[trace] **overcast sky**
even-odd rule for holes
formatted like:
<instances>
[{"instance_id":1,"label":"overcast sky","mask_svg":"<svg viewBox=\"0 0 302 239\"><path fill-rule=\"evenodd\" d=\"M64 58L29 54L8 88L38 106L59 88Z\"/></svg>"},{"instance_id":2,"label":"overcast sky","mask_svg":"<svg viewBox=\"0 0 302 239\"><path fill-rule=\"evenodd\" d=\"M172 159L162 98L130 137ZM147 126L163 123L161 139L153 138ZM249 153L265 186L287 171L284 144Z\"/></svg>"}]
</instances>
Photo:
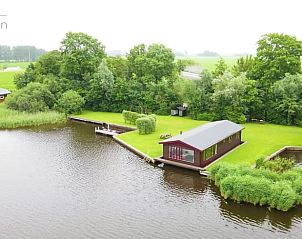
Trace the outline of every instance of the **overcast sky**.
<instances>
[{"instance_id":1,"label":"overcast sky","mask_svg":"<svg viewBox=\"0 0 302 239\"><path fill-rule=\"evenodd\" d=\"M221 54L242 53L253 53L256 49L256 42L266 33L279 32L294 35L302 41L302 0L296 0L117 0L97 1L87 0L83 1L51 0L1 0L0 7L0 14L7 14L7 17L0 17L0 22L7 22L8 30L0 29L0 44L17 45L33 45L48 50L57 49L66 32L70 31L87 33L98 39L106 46L106 50L120 50L127 51L137 44L142 43L162 43L176 51L196 53L206 50L215 51Z\"/></svg>"}]
</instances>

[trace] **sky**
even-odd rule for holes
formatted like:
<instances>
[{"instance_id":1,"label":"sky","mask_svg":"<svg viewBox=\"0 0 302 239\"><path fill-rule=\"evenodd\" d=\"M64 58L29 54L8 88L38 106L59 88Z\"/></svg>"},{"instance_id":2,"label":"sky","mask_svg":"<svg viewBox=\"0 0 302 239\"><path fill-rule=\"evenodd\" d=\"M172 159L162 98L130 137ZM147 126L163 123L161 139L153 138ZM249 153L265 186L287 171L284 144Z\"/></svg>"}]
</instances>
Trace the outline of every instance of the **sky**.
<instances>
[{"instance_id":1,"label":"sky","mask_svg":"<svg viewBox=\"0 0 302 239\"><path fill-rule=\"evenodd\" d=\"M141 43L149 44L154 43L161 43L174 50L191 54L199 53L208 50L226 55L231 54L256 53L257 43L263 34L278 32L293 35L302 41L302 17L301 10L302 0L114 0L100 1L87 0L83 1L73 0L1 0L0 9L0 15L0 24L6 22L7 28L0 29L0 45L31 45L48 50L58 49L65 33L69 31L78 32L84 32L96 38L105 45L107 51L117 50L128 51L134 46Z\"/></svg>"}]
</instances>

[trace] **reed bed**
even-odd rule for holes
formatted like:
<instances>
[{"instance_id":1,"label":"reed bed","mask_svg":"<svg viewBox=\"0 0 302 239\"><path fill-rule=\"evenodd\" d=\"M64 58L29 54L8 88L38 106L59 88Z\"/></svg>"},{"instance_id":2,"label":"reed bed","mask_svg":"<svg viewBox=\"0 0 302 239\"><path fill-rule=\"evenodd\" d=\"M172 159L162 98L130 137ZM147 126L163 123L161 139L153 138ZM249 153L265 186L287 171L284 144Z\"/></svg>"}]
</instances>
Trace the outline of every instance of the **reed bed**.
<instances>
[{"instance_id":1,"label":"reed bed","mask_svg":"<svg viewBox=\"0 0 302 239\"><path fill-rule=\"evenodd\" d=\"M0 108L0 129L11 129L23 127L36 126L48 124L54 124L63 123L67 120L65 115L57 112L52 111L35 113L17 112L19 111L11 110L6 108L5 105L1 105Z\"/></svg>"}]
</instances>

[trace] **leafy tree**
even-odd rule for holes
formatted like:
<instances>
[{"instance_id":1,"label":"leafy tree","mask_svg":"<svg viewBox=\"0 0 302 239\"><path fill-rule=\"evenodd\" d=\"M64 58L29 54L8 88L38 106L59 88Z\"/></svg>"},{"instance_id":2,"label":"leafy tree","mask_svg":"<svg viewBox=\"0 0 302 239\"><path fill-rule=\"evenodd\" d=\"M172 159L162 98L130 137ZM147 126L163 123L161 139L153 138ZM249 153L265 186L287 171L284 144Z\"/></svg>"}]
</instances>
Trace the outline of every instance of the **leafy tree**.
<instances>
[{"instance_id":1,"label":"leafy tree","mask_svg":"<svg viewBox=\"0 0 302 239\"><path fill-rule=\"evenodd\" d=\"M253 68L254 64L254 60L253 56L249 55L248 56L242 57L239 58L233 66L231 70L231 71L234 76L238 76L242 73L246 73L251 71Z\"/></svg>"},{"instance_id":2,"label":"leafy tree","mask_svg":"<svg viewBox=\"0 0 302 239\"><path fill-rule=\"evenodd\" d=\"M132 48L127 56L129 67L129 74L132 79L134 75L138 80L147 84L150 82L158 82L164 78L164 77L168 78L173 77L176 67L174 61L175 57L171 49L167 48L161 44L151 44L148 48L143 43Z\"/></svg>"},{"instance_id":3,"label":"leafy tree","mask_svg":"<svg viewBox=\"0 0 302 239\"><path fill-rule=\"evenodd\" d=\"M255 63L252 76L255 80L266 81L270 85L275 82L284 78L286 73L293 74L301 73L301 62L300 58L302 54L302 42L297 40L296 37L284 34L272 33L263 36L258 42L257 54L255 58Z\"/></svg>"},{"instance_id":4,"label":"leafy tree","mask_svg":"<svg viewBox=\"0 0 302 239\"><path fill-rule=\"evenodd\" d=\"M12 57L11 50L10 46L2 45L0 45L0 60L3 61L7 61L11 60Z\"/></svg>"},{"instance_id":5,"label":"leafy tree","mask_svg":"<svg viewBox=\"0 0 302 239\"><path fill-rule=\"evenodd\" d=\"M42 56L39 57L38 60L35 65L37 73L42 75L46 75L51 74L56 76L60 76L61 71L62 57L61 53L59 51L55 50L42 55Z\"/></svg>"},{"instance_id":6,"label":"leafy tree","mask_svg":"<svg viewBox=\"0 0 302 239\"><path fill-rule=\"evenodd\" d=\"M221 56L220 58L216 65L215 64L215 68L212 73L214 77L215 78L222 75L227 71L228 67L225 61Z\"/></svg>"},{"instance_id":7,"label":"leafy tree","mask_svg":"<svg viewBox=\"0 0 302 239\"><path fill-rule=\"evenodd\" d=\"M112 73L115 79L116 78L127 78L128 74L128 64L127 59L126 59L122 57L118 56L116 57L106 57L105 59L106 65Z\"/></svg>"},{"instance_id":8,"label":"leafy tree","mask_svg":"<svg viewBox=\"0 0 302 239\"><path fill-rule=\"evenodd\" d=\"M32 82L36 82L38 73L37 75L36 67L34 63L30 63L26 69L24 73L18 74L15 76L14 80L15 86L16 84L17 89L20 89L24 87L29 83Z\"/></svg>"},{"instance_id":9,"label":"leafy tree","mask_svg":"<svg viewBox=\"0 0 302 239\"><path fill-rule=\"evenodd\" d=\"M52 108L54 104L55 100L54 96L51 93L47 88L46 86L40 83L35 82L31 82L21 89L15 92L7 99L6 103L9 109L10 108L15 110L22 111L33 112L46 111Z\"/></svg>"},{"instance_id":10,"label":"leafy tree","mask_svg":"<svg viewBox=\"0 0 302 239\"><path fill-rule=\"evenodd\" d=\"M100 64L105 56L104 46L96 39L86 34L82 33L78 33L68 32L65 37L61 43L60 49L62 53L63 60L62 71L63 77L64 77L73 81L72 85L73 89L83 93L87 90L89 77L86 75L92 75L97 71Z\"/></svg>"},{"instance_id":11,"label":"leafy tree","mask_svg":"<svg viewBox=\"0 0 302 239\"><path fill-rule=\"evenodd\" d=\"M275 83L272 88L273 99L272 104L273 107L269 110L269 120L275 123L290 125L298 125L302 126L302 74L292 75L286 74L285 78Z\"/></svg>"},{"instance_id":12,"label":"leafy tree","mask_svg":"<svg viewBox=\"0 0 302 239\"><path fill-rule=\"evenodd\" d=\"M257 86L259 93L259 97L262 102L261 106L258 110L260 113L262 118L266 119L270 118L269 117L268 113L272 107L271 102L272 89L271 88L274 83L284 78L286 73L293 74L301 73L301 63L300 58L302 54L302 42L297 40L295 37L283 34L273 33L264 35L258 42L257 54L255 58L254 67L248 75L251 79L257 80Z\"/></svg>"},{"instance_id":13,"label":"leafy tree","mask_svg":"<svg viewBox=\"0 0 302 239\"><path fill-rule=\"evenodd\" d=\"M245 75L243 74L235 78L231 73L225 73L225 74L213 80L213 84L214 92L212 96L213 105L212 109L215 114L217 119L228 119L237 122L242 123L245 119L243 115L244 111L243 96L245 96L247 79Z\"/></svg>"},{"instance_id":14,"label":"leafy tree","mask_svg":"<svg viewBox=\"0 0 302 239\"><path fill-rule=\"evenodd\" d=\"M55 109L59 111L60 112L67 114L65 115L72 114L80 114L85 103L85 102L84 98L79 95L76 91L70 90L68 92L67 90L57 102Z\"/></svg>"},{"instance_id":15,"label":"leafy tree","mask_svg":"<svg viewBox=\"0 0 302 239\"><path fill-rule=\"evenodd\" d=\"M87 106L93 109L94 110L111 111L111 101L114 82L114 78L112 73L111 72L105 64L106 63L101 63L97 72L92 75L92 77L89 82L90 87L86 99L87 97Z\"/></svg>"}]
</instances>

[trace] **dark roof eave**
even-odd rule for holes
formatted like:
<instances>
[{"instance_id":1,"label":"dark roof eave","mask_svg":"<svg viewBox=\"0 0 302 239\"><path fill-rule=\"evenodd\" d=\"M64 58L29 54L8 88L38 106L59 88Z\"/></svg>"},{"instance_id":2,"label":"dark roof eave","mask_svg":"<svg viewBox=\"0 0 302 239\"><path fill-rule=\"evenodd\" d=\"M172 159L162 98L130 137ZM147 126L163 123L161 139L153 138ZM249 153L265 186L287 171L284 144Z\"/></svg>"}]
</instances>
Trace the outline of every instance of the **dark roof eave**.
<instances>
[{"instance_id":1,"label":"dark roof eave","mask_svg":"<svg viewBox=\"0 0 302 239\"><path fill-rule=\"evenodd\" d=\"M197 150L202 151L203 151L209 148L225 139L239 132L240 132L246 128L242 126L242 129L239 130L229 135L224 138L223 138L218 141L217 141L206 148L197 148L194 146L186 142L179 140L168 141L164 142L164 141L159 142L159 144L169 144L179 142L189 146Z\"/></svg>"}]
</instances>

